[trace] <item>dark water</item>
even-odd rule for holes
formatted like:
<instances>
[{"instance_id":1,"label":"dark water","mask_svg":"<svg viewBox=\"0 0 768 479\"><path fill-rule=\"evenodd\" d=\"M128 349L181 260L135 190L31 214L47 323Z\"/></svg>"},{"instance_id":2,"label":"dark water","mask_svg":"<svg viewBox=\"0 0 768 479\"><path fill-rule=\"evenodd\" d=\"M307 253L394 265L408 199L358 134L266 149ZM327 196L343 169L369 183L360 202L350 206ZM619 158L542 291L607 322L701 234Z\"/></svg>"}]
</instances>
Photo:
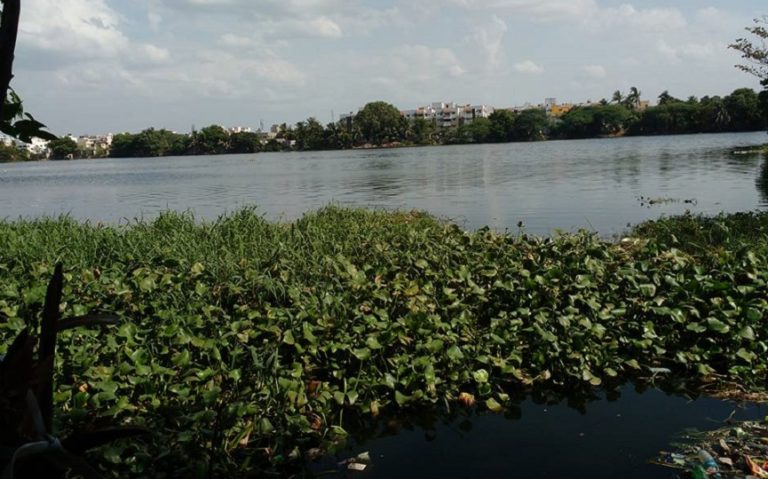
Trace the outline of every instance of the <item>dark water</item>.
<instances>
[{"instance_id":1,"label":"dark water","mask_svg":"<svg viewBox=\"0 0 768 479\"><path fill-rule=\"evenodd\" d=\"M714 430L724 426L723 421L735 411L734 420L763 419L768 411L766 406L747 405L740 407L733 403L704 398L693 400L655 390L639 393L631 386L627 386L608 400L605 393L597 395L601 398L584 406L569 407L565 401L556 405L544 405L528 399L506 417L489 413L438 420L432 425L422 419L420 426L393 424L382 424L375 435L379 437L356 445L312 467L317 471L333 470L337 461L368 450L372 464L363 472L346 473L350 477L358 477L362 479L407 477L476 478L518 477L523 478L614 479L670 479L675 471L648 463L660 450L669 449L669 444L687 429Z\"/></svg>"},{"instance_id":2,"label":"dark water","mask_svg":"<svg viewBox=\"0 0 768 479\"><path fill-rule=\"evenodd\" d=\"M547 234L556 228L567 230L584 227L609 235L623 231L627 224L687 210L710 214L726 211L751 210L768 206L768 181L759 182L763 157L731 155L736 147L768 142L766 133L749 133L612 139L361 151L170 158L93 160L0 165L0 217L34 216L67 213L79 218L111 222L153 216L164 209L191 210L200 218L211 218L244 205L255 205L270 218L292 219L333 202L353 206L425 210L472 228L488 225L498 229L513 228L521 220L529 232ZM648 208L639 197L673 200Z\"/></svg>"}]
</instances>

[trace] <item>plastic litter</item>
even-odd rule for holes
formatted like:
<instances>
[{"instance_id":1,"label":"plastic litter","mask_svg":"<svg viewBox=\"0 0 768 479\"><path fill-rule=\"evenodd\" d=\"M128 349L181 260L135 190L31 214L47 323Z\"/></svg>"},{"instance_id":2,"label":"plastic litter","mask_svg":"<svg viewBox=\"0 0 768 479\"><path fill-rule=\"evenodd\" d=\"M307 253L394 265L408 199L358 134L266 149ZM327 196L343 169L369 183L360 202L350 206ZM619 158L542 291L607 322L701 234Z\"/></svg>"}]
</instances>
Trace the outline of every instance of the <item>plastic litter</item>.
<instances>
[{"instance_id":1,"label":"plastic litter","mask_svg":"<svg viewBox=\"0 0 768 479\"><path fill-rule=\"evenodd\" d=\"M719 468L717 463L710 453L703 449L699 449L697 456L701 463L701 465L704 470L706 475L714 479L721 479L721 475L719 473Z\"/></svg>"},{"instance_id":2,"label":"plastic litter","mask_svg":"<svg viewBox=\"0 0 768 479\"><path fill-rule=\"evenodd\" d=\"M728 426L711 432L689 432L680 439L682 443L673 445L676 449L672 452L661 452L651 463L679 470L677 477L683 479L723 479L727 478L748 479L768 479L768 422L734 422Z\"/></svg>"},{"instance_id":3,"label":"plastic litter","mask_svg":"<svg viewBox=\"0 0 768 479\"><path fill-rule=\"evenodd\" d=\"M369 452L366 451L355 456L347 459L338 463L339 470L345 470L360 472L364 471L368 466L371 460Z\"/></svg>"}]
</instances>

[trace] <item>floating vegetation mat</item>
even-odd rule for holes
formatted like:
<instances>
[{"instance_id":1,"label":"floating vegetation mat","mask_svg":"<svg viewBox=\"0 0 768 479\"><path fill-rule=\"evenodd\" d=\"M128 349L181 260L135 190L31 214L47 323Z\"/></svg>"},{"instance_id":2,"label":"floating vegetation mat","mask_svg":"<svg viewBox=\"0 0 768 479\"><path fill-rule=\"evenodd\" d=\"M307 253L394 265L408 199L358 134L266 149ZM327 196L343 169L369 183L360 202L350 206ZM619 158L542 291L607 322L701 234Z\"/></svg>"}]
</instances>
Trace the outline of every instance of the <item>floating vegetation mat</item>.
<instances>
[{"instance_id":1,"label":"floating vegetation mat","mask_svg":"<svg viewBox=\"0 0 768 479\"><path fill-rule=\"evenodd\" d=\"M652 463L680 470L679 477L684 478L703 479L708 477L715 478L768 478L768 422L739 422L711 432L688 432L681 438L682 442L675 445L675 452L663 452Z\"/></svg>"},{"instance_id":2,"label":"floating vegetation mat","mask_svg":"<svg viewBox=\"0 0 768 479\"><path fill-rule=\"evenodd\" d=\"M198 223L190 215L167 213L154 220L116 227L81 223L69 218L8 221L0 224L0 356L21 328L39 318L47 282L58 260L66 266L61 313L72 318L89 313L116 313L123 323L107 331L63 331L59 338L54 397L58 431L89 429L103 423L146 426L152 436L98 450L95 458L110 475L125 477L148 475L171 477L232 476L266 471L301 472L306 451L328 448L344 440L352 418L374 419L385 413L474 406L502 413L511 405L511 391L604 386L642 377L672 378L695 385L737 383L754 393L764 390L768 377L768 214L743 214L710 218L687 216L643 224L622 241L607 241L586 230L547 238L482 230L467 232L422 213L380 212L329 207L289 224L268 222L252 210L244 210L210 222Z\"/></svg>"}]
</instances>

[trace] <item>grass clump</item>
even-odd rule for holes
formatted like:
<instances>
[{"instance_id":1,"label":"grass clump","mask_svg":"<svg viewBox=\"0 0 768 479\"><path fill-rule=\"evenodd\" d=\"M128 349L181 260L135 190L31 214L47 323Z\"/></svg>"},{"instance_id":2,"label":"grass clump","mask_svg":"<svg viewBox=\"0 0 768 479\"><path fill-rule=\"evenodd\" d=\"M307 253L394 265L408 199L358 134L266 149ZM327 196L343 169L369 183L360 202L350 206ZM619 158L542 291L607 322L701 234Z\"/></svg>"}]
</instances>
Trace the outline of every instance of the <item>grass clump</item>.
<instances>
[{"instance_id":1,"label":"grass clump","mask_svg":"<svg viewBox=\"0 0 768 479\"><path fill-rule=\"evenodd\" d=\"M118 227L85 224L66 218L0 222L0 344L6 345L27 318L39 315L45 284L57 260L67 265L64 311L72 316L109 310L125 316L122 326L108 333L64 332L59 348L68 368L57 368L57 406L64 411L60 429L106 420L149 426L155 435L145 442L113 446L101 452L103 464L121 476L159 475L234 474L297 463L304 451L342 439L351 417L375 418L386 411L439 407L477 400L481 407L501 412L510 401L510 391L538 386L554 388L595 387L666 369L693 381L737 381L756 391L765 388L768 369L768 253L764 214L674 218L638 226L634 244L608 242L587 231L544 238L496 233L488 229L466 232L421 213L389 213L328 207L289 224L270 222L248 209L202 224L189 215L166 212L156 220Z\"/></svg>"}]
</instances>

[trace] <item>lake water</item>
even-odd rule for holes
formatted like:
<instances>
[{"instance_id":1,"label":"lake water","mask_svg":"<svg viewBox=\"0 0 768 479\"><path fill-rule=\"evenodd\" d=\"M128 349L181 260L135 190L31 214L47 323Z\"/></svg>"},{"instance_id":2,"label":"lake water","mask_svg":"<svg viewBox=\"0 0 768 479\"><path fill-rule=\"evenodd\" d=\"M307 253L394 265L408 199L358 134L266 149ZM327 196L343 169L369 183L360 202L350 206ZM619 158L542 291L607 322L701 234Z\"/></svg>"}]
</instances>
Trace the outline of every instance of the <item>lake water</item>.
<instances>
[{"instance_id":1,"label":"lake water","mask_svg":"<svg viewBox=\"0 0 768 479\"><path fill-rule=\"evenodd\" d=\"M762 208L768 205L768 182L761 156L732 155L734 148L768 142L766 133L744 133L481 145L336 152L320 152L168 158L88 160L65 162L41 162L0 165L0 217L12 218L68 213L77 218L116 223L140 217L150 218L165 209L193 211L198 218L212 218L245 205L256 205L270 219L291 219L330 203L352 206L425 210L473 229L487 225L497 229L514 228L521 220L529 233L549 234L554 229L588 228L609 236L624 231L627 224L688 210L709 214ZM640 197L672 200L648 206Z\"/></svg>"},{"instance_id":2,"label":"lake water","mask_svg":"<svg viewBox=\"0 0 768 479\"><path fill-rule=\"evenodd\" d=\"M663 450L670 450L669 444L687 430L708 431L721 428L732 413L735 420L760 420L766 416L766 406L747 405L742 408L730 403L707 398L692 400L655 390L640 393L630 384L607 398L605 393L597 393L593 402L568 406L567 400L550 405L528 399L507 417L488 413L474 416L459 414L451 418L420 419L419 425L396 422L382 424L370 439L312 466L316 472L334 469L337 462L365 451L369 452L372 462L365 472L344 476L368 479L412 477L469 478L631 479L672 479L676 471L648 463Z\"/></svg>"}]
</instances>

